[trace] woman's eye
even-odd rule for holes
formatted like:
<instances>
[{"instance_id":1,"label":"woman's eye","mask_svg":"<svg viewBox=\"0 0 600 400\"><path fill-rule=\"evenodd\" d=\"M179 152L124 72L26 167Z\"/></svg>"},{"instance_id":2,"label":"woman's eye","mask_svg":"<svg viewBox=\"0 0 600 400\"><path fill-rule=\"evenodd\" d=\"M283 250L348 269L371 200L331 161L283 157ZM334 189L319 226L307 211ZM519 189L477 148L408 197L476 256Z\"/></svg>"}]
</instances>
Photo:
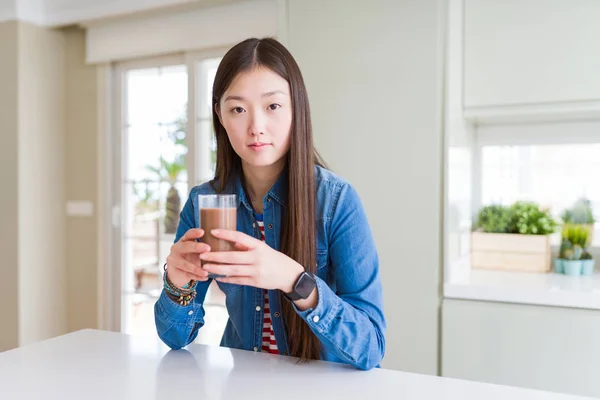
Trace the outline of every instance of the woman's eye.
<instances>
[{"instance_id":1,"label":"woman's eye","mask_svg":"<svg viewBox=\"0 0 600 400\"><path fill-rule=\"evenodd\" d=\"M244 109L241 107L235 107L231 109L232 112L236 114L239 114L244 112Z\"/></svg>"},{"instance_id":2,"label":"woman's eye","mask_svg":"<svg viewBox=\"0 0 600 400\"><path fill-rule=\"evenodd\" d=\"M281 105L277 104L272 104L267 107L271 110L275 110L281 107Z\"/></svg>"}]
</instances>

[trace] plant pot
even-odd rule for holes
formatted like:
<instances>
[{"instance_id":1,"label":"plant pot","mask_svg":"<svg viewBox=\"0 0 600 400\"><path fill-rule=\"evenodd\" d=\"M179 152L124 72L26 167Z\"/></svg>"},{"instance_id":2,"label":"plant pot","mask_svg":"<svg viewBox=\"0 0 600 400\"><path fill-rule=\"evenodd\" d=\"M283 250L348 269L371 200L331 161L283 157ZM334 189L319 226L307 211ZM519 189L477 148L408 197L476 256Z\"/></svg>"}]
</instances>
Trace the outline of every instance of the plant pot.
<instances>
[{"instance_id":1,"label":"plant pot","mask_svg":"<svg viewBox=\"0 0 600 400\"><path fill-rule=\"evenodd\" d=\"M580 276L582 272L582 261L580 260L563 260L563 264L564 272L566 275L573 276Z\"/></svg>"},{"instance_id":2,"label":"plant pot","mask_svg":"<svg viewBox=\"0 0 600 400\"><path fill-rule=\"evenodd\" d=\"M549 235L530 235L495 233L487 233L476 231L471 234L471 267L477 269L488 269L531 272L551 272L552 262Z\"/></svg>"},{"instance_id":3,"label":"plant pot","mask_svg":"<svg viewBox=\"0 0 600 400\"><path fill-rule=\"evenodd\" d=\"M559 258L555 258L554 261L554 269L555 273L563 274L564 273L563 260Z\"/></svg>"},{"instance_id":4,"label":"plant pot","mask_svg":"<svg viewBox=\"0 0 600 400\"><path fill-rule=\"evenodd\" d=\"M595 265L595 260L591 259L593 260L582 260L582 275L587 276L589 276L593 274Z\"/></svg>"}]
</instances>

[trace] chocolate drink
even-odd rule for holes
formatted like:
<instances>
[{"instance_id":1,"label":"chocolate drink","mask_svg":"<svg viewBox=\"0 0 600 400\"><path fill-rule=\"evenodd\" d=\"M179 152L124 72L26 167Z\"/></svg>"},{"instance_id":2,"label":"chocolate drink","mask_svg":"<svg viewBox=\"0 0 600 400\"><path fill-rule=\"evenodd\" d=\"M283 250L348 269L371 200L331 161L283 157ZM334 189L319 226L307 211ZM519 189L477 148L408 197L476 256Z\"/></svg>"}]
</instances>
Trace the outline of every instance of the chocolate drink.
<instances>
[{"instance_id":1,"label":"chocolate drink","mask_svg":"<svg viewBox=\"0 0 600 400\"><path fill-rule=\"evenodd\" d=\"M204 231L205 233L201 241L207 244L211 247L211 251L230 251L234 250L234 243L215 238L211 233L211 230L216 229L236 230L236 220L237 208L204 208L200 210L200 226Z\"/></svg>"},{"instance_id":2,"label":"chocolate drink","mask_svg":"<svg viewBox=\"0 0 600 400\"><path fill-rule=\"evenodd\" d=\"M237 208L202 208L200 211L200 227L205 231L204 235L201 239L201 241L209 245L212 252L229 251L235 250L234 249L235 244L215 237L211 234L211 230L216 229L236 230L236 222ZM218 277L212 274L208 277Z\"/></svg>"}]
</instances>

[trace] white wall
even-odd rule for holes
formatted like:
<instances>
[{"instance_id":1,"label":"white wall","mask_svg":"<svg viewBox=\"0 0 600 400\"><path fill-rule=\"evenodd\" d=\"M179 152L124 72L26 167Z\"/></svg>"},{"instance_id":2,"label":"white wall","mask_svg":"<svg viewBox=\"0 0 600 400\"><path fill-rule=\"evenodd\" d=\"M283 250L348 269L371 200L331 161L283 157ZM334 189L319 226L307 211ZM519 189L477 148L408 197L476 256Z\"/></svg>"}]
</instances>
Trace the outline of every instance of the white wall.
<instances>
[{"instance_id":1,"label":"white wall","mask_svg":"<svg viewBox=\"0 0 600 400\"><path fill-rule=\"evenodd\" d=\"M16 347L18 343L18 292L19 278L18 235L19 231L18 216L19 211L18 164L18 107L17 103L18 95L18 24L13 22L0 22L0 89L0 158L0 180L3 190L0 199L0 253L2 260L0 287L0 320L2 324L0 330L0 351Z\"/></svg>"},{"instance_id":2,"label":"white wall","mask_svg":"<svg viewBox=\"0 0 600 400\"><path fill-rule=\"evenodd\" d=\"M66 333L67 325L65 237L65 183L64 178L65 148L64 69L65 43L62 33L19 22L19 97L18 101L19 133L18 169L19 173L19 325L20 346Z\"/></svg>"},{"instance_id":3,"label":"white wall","mask_svg":"<svg viewBox=\"0 0 600 400\"><path fill-rule=\"evenodd\" d=\"M160 10L166 8L171 8L188 4L193 5L205 5L209 6L233 2L234 0L105 0L101 1L93 0L41 0L44 4L46 19L46 24L53 26L58 25L68 25L78 22L96 20L104 18L112 18L125 15L153 10Z\"/></svg>"},{"instance_id":4,"label":"white wall","mask_svg":"<svg viewBox=\"0 0 600 400\"><path fill-rule=\"evenodd\" d=\"M0 21L6 21L17 20L30 22L42 26L54 27L70 25L86 21L93 21L108 18L116 18L127 15L151 12L168 8L179 8L189 5L193 7L210 7L216 5L235 2L240 0L106 0L102 1L90 0L0 0Z\"/></svg>"},{"instance_id":5,"label":"white wall","mask_svg":"<svg viewBox=\"0 0 600 400\"><path fill-rule=\"evenodd\" d=\"M317 147L334 170L355 185L363 201L373 230L381 260L381 272L384 286L385 310L388 323L386 356L383 365L388 368L435 374L438 369L438 316L440 271L441 225L442 93L443 1L431 0L417 2L392 0L363 1L329 0L290 0L288 13L289 17L288 45L301 67L308 88Z\"/></svg>"},{"instance_id":6,"label":"white wall","mask_svg":"<svg viewBox=\"0 0 600 400\"><path fill-rule=\"evenodd\" d=\"M449 377L589 396L600 397L600 381L597 376L600 357L600 311L571 309L556 307L538 307L525 305L454 300L446 299L443 308L443 337L442 370L443 376Z\"/></svg>"},{"instance_id":7,"label":"white wall","mask_svg":"<svg viewBox=\"0 0 600 400\"><path fill-rule=\"evenodd\" d=\"M44 4L45 0L0 0L0 21L25 21L41 25L45 24L45 6Z\"/></svg>"},{"instance_id":8,"label":"white wall","mask_svg":"<svg viewBox=\"0 0 600 400\"><path fill-rule=\"evenodd\" d=\"M66 37L65 86L66 105L69 115L66 121L65 155L66 197L69 201L78 201L91 202L98 218L100 213L97 198L98 139L97 100L97 67L85 64L85 30L73 27L64 31ZM68 331L73 331L81 329L97 327L98 296L97 283L98 267L97 269L98 249L97 218L69 216L66 223L66 238L68 245L66 250L67 268Z\"/></svg>"},{"instance_id":9,"label":"white wall","mask_svg":"<svg viewBox=\"0 0 600 400\"><path fill-rule=\"evenodd\" d=\"M17 7L16 0L0 0L0 22L10 21L15 19L17 14Z\"/></svg>"},{"instance_id":10,"label":"white wall","mask_svg":"<svg viewBox=\"0 0 600 400\"><path fill-rule=\"evenodd\" d=\"M600 99L600 32L600 3L596 0L465 0L465 103L466 107L510 105L518 104L583 101Z\"/></svg>"},{"instance_id":11,"label":"white wall","mask_svg":"<svg viewBox=\"0 0 600 400\"><path fill-rule=\"evenodd\" d=\"M236 4L229 4L218 7L172 12L133 19L122 19L93 25L88 29L86 39L86 58L88 63L95 63L124 60L180 52L231 46L251 36L259 37L274 36L277 32L278 13L277 0L255 0Z\"/></svg>"}]
</instances>

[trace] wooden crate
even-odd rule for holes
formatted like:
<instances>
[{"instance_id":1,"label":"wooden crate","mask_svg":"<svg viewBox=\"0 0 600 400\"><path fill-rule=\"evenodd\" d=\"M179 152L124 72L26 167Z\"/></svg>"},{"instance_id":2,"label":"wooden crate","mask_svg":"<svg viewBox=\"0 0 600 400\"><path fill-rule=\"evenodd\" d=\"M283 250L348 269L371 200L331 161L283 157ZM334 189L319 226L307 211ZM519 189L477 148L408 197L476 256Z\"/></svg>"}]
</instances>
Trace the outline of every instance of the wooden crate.
<instances>
[{"instance_id":1,"label":"wooden crate","mask_svg":"<svg viewBox=\"0 0 600 400\"><path fill-rule=\"evenodd\" d=\"M549 272L551 268L551 260L550 235L536 235L502 234L477 232L473 232L471 236L471 264L472 268L481 269L489 269L515 271L538 272Z\"/></svg>"}]
</instances>

